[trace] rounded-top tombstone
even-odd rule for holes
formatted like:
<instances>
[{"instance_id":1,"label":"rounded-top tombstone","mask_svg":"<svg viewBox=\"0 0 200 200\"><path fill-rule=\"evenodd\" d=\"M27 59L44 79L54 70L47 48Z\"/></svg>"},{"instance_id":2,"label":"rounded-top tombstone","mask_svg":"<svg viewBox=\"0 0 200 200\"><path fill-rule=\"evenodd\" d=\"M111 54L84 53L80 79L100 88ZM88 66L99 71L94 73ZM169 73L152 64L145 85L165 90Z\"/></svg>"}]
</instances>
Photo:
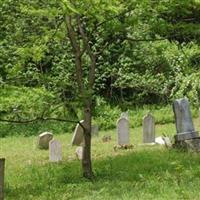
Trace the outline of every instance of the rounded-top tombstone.
<instances>
[{"instance_id":1,"label":"rounded-top tombstone","mask_svg":"<svg viewBox=\"0 0 200 200\"><path fill-rule=\"evenodd\" d=\"M128 145L130 144L129 133L129 120L127 118L123 117L119 119L118 118L117 125L118 141L118 145Z\"/></svg>"},{"instance_id":2,"label":"rounded-top tombstone","mask_svg":"<svg viewBox=\"0 0 200 200\"><path fill-rule=\"evenodd\" d=\"M155 120L153 116L149 113L145 116L144 115L143 122L143 142L146 143L154 143L155 141Z\"/></svg>"},{"instance_id":3,"label":"rounded-top tombstone","mask_svg":"<svg viewBox=\"0 0 200 200\"><path fill-rule=\"evenodd\" d=\"M38 147L41 149L48 149L49 147L49 143L53 138L53 134L50 132L45 132L41 134L38 136Z\"/></svg>"}]
</instances>

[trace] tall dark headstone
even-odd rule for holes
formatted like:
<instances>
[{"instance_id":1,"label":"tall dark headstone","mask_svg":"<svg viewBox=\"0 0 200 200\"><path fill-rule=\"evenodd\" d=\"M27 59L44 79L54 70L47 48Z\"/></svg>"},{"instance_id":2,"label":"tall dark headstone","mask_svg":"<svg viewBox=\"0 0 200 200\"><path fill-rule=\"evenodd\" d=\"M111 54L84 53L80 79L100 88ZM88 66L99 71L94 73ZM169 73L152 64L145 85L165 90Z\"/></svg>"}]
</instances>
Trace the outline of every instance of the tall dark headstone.
<instances>
[{"instance_id":1,"label":"tall dark headstone","mask_svg":"<svg viewBox=\"0 0 200 200\"><path fill-rule=\"evenodd\" d=\"M175 100L173 104L173 108L175 119L176 125L176 129L177 133L175 137L176 142L177 141L181 141L191 139L198 137L198 133L199 132L195 131L192 119L192 117L189 105L187 98L183 98L181 99Z\"/></svg>"}]
</instances>

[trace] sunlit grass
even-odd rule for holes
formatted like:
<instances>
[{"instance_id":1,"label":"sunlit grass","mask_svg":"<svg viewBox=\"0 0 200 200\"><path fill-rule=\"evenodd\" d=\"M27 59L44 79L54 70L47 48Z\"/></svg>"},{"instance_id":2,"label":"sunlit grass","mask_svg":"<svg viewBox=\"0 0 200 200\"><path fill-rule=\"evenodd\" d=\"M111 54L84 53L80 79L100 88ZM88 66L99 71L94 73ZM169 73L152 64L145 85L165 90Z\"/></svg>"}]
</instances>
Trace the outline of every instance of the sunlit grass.
<instances>
[{"instance_id":1,"label":"sunlit grass","mask_svg":"<svg viewBox=\"0 0 200 200\"><path fill-rule=\"evenodd\" d=\"M33 136L29 137L9 137L0 139L0 157L6 157L6 200L52 200L57 199L61 200L76 199L90 200L95 199L146 199L200 199L200 182L199 178L200 174L200 158L199 154L185 153L173 150L169 150L159 146L149 146L147 147L140 145L142 141L142 127L139 127L131 129L131 143L134 144L134 148L130 150L120 150L114 151L113 146L116 145L116 130L104 131L100 132L100 136L92 138L92 150L93 166L96 178L92 183L81 177L81 166L75 155L75 147L70 146L71 137L70 133L55 135L55 138L61 141L63 154L63 161L57 164L48 163L48 151L43 150L39 150L36 146L37 137ZM175 134L175 129L174 124L156 125L156 136L165 134L171 137ZM112 140L104 144L101 139L103 135L112 135ZM199 131L199 122L195 119L195 127Z\"/></svg>"}]
</instances>

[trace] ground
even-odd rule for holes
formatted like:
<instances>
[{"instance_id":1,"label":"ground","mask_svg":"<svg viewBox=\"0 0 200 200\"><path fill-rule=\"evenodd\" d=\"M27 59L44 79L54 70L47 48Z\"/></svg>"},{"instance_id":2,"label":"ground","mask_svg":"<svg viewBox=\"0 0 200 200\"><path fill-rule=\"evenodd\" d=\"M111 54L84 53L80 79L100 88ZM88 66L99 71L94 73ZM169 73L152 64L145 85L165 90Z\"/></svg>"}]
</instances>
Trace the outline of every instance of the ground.
<instances>
[{"instance_id":1,"label":"ground","mask_svg":"<svg viewBox=\"0 0 200 200\"><path fill-rule=\"evenodd\" d=\"M200 199L200 182L199 178L200 174L200 154L182 152L158 146L151 146L145 147L141 145L142 137L142 127L139 127L131 129L131 143L134 144L134 148L129 150L122 150L114 151L112 146L116 145L116 130L100 132L100 137L92 140L92 148L93 166L96 177L92 183L81 177L81 166L74 153L76 147L71 147L70 142L72 134L68 133L62 135L55 133L55 138L61 141L63 146L63 161L58 164L53 164L48 162L48 151L36 149L36 143L37 137L9 137L0 139L0 157L6 157L6 200L66 200L71 199L94 200L124 199L122 200L143 199ZM175 132L174 124L156 125L156 132L157 136L164 134L172 136ZM101 139L103 135L112 135L112 141L104 144ZM199 121L195 119L195 128L199 129Z\"/></svg>"}]
</instances>

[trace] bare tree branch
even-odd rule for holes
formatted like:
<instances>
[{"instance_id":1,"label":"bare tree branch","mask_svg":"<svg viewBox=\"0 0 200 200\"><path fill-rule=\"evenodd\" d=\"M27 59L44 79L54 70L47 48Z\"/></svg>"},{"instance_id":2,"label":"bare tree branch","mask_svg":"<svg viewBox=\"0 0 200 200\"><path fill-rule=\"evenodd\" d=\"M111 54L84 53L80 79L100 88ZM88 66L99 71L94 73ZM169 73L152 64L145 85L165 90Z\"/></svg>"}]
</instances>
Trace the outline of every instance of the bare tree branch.
<instances>
[{"instance_id":1,"label":"bare tree branch","mask_svg":"<svg viewBox=\"0 0 200 200\"><path fill-rule=\"evenodd\" d=\"M94 53L93 53L89 43L91 42L89 40L87 34L84 30L80 17L80 14L79 16L78 14L77 19L79 30L80 33L84 43L84 47L86 50L90 58L91 62L89 73L89 77L90 89L92 89L95 81L95 75L96 61L96 57Z\"/></svg>"},{"instance_id":2,"label":"bare tree branch","mask_svg":"<svg viewBox=\"0 0 200 200\"><path fill-rule=\"evenodd\" d=\"M70 40L72 46L73 52L74 50L75 60L76 71L77 81L78 85L80 94L83 95L84 88L83 79L83 74L82 63L81 56L80 45L77 40L75 31L74 30L72 24L72 20L71 16L66 15L65 20L66 18L66 23L68 34L68 36Z\"/></svg>"}]
</instances>

